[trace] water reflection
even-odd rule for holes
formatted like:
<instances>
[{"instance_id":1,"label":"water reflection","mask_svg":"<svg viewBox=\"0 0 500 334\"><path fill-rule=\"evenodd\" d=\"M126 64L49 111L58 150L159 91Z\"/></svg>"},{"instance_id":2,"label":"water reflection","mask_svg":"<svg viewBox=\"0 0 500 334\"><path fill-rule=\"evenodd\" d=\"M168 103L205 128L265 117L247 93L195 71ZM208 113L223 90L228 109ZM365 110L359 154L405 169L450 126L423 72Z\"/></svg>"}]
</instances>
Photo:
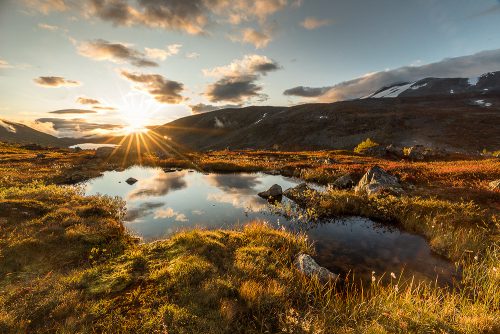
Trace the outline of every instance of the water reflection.
<instances>
[{"instance_id":1,"label":"water reflection","mask_svg":"<svg viewBox=\"0 0 500 334\"><path fill-rule=\"evenodd\" d=\"M320 264L337 273L353 271L359 276L370 277L372 270L378 273L393 272L398 275L404 269L407 274L433 279L439 274L442 282L449 282L454 271L454 267L441 258L433 255L426 241L421 237L377 224L370 220L356 217L333 221L325 221L319 224L301 224L287 219L278 210L256 194L278 183L285 189L296 186L301 180L263 174L214 174L206 175L192 171L182 171L166 172L158 168L134 167L122 172L108 172L86 184L86 194L100 193L115 196L120 196L127 201L126 227L133 233L142 237L145 242L163 238L180 230L196 227L207 228L229 228L238 227L252 220L265 220L274 226L291 230L305 232L314 243L317 251L316 258ZM131 186L124 182L130 176L140 181ZM294 206L288 199L283 198L284 206Z\"/></svg>"}]
</instances>

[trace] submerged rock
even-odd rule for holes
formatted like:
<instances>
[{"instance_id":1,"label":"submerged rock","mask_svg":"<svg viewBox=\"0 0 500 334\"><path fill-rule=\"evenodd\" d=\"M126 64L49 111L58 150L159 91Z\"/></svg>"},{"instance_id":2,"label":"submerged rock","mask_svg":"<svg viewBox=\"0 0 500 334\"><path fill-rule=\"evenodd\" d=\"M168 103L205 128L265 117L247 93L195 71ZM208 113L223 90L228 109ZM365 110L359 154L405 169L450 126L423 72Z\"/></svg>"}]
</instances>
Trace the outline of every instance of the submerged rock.
<instances>
[{"instance_id":1,"label":"submerged rock","mask_svg":"<svg viewBox=\"0 0 500 334\"><path fill-rule=\"evenodd\" d=\"M299 254L295 262L295 265L299 271L309 277L313 277L316 276L322 282L327 282L331 280L335 281L338 277L338 275L333 273L327 269L318 265L314 259L310 255L304 254Z\"/></svg>"},{"instance_id":2,"label":"submerged rock","mask_svg":"<svg viewBox=\"0 0 500 334\"><path fill-rule=\"evenodd\" d=\"M500 179L493 181L489 183L489 188L492 190L498 190L496 191L500 190Z\"/></svg>"},{"instance_id":3,"label":"submerged rock","mask_svg":"<svg viewBox=\"0 0 500 334\"><path fill-rule=\"evenodd\" d=\"M274 185L266 191L259 193L258 196L268 199L271 198L276 198L283 195L282 187L279 185L276 184Z\"/></svg>"},{"instance_id":4,"label":"submerged rock","mask_svg":"<svg viewBox=\"0 0 500 334\"><path fill-rule=\"evenodd\" d=\"M350 189L355 186L355 182L354 178L351 174L347 174L338 178L332 185L334 187L340 189Z\"/></svg>"},{"instance_id":5,"label":"submerged rock","mask_svg":"<svg viewBox=\"0 0 500 334\"><path fill-rule=\"evenodd\" d=\"M132 177L128 178L125 182L130 185L132 185L138 182L138 180Z\"/></svg>"},{"instance_id":6,"label":"submerged rock","mask_svg":"<svg viewBox=\"0 0 500 334\"><path fill-rule=\"evenodd\" d=\"M369 196L373 195L377 195L383 193L390 193L395 195L399 195L403 193L403 189L399 183L397 177L389 174L384 170L378 166L374 166L365 174L359 182L354 191L358 194L365 194Z\"/></svg>"}]
</instances>

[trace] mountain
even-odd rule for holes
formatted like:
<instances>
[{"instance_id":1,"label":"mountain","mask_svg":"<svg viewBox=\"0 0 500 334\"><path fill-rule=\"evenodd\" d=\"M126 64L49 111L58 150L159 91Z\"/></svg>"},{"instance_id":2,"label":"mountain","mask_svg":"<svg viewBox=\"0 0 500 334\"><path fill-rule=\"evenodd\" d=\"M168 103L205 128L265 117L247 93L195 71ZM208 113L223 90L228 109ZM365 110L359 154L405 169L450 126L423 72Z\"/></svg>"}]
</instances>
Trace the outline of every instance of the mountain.
<instances>
[{"instance_id":1,"label":"mountain","mask_svg":"<svg viewBox=\"0 0 500 334\"><path fill-rule=\"evenodd\" d=\"M407 97L442 96L461 94L479 95L491 93L500 93L500 71L483 74L479 77L471 78L427 78L414 82L397 83L387 87L382 88L365 98L384 98Z\"/></svg>"},{"instance_id":2,"label":"mountain","mask_svg":"<svg viewBox=\"0 0 500 334\"><path fill-rule=\"evenodd\" d=\"M225 109L183 118L154 129L160 135L169 137L172 141L192 150L243 149L269 149L277 146L283 150L340 149L351 149L368 137L380 143L410 146L419 144L459 151L477 152L485 149L500 149L500 94L485 91L478 94L454 94L420 97L372 98L326 104L307 104L291 107L250 107L238 109Z\"/></svg>"},{"instance_id":3,"label":"mountain","mask_svg":"<svg viewBox=\"0 0 500 334\"><path fill-rule=\"evenodd\" d=\"M15 143L26 144L34 143L43 146L66 147L75 143L75 139L59 138L34 129L22 124L0 119L0 141Z\"/></svg>"}]
</instances>

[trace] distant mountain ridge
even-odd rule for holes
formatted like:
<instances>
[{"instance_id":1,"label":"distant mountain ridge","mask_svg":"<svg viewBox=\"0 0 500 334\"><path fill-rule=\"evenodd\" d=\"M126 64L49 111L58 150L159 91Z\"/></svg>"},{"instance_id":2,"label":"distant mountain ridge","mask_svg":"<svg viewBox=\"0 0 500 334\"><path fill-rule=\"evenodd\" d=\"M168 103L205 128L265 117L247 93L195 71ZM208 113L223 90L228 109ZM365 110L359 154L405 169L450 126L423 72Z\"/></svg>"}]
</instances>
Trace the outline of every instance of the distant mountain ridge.
<instances>
[{"instance_id":1,"label":"distant mountain ridge","mask_svg":"<svg viewBox=\"0 0 500 334\"><path fill-rule=\"evenodd\" d=\"M483 74L479 77L471 78L426 78L413 82L396 83L392 85L381 88L372 94L363 98L385 98L406 97L443 96L457 94L473 94L478 95L492 93L500 93L500 71Z\"/></svg>"},{"instance_id":2,"label":"distant mountain ridge","mask_svg":"<svg viewBox=\"0 0 500 334\"><path fill-rule=\"evenodd\" d=\"M1 119L0 120L0 141L23 144L36 144L44 146L65 147L75 144L77 140L69 138L58 138L49 134L36 130L26 125Z\"/></svg>"}]
</instances>

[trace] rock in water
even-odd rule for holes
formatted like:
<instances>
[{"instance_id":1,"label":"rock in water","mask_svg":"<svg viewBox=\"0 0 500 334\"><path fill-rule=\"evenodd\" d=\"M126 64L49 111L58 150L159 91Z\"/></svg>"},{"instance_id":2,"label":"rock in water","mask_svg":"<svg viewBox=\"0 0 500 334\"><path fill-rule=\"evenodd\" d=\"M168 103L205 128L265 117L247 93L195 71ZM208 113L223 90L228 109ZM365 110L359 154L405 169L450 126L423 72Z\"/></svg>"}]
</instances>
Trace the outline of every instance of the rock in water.
<instances>
[{"instance_id":1,"label":"rock in water","mask_svg":"<svg viewBox=\"0 0 500 334\"><path fill-rule=\"evenodd\" d=\"M493 181L489 183L489 185L490 189L494 191L497 190L497 191L500 190L500 179Z\"/></svg>"},{"instance_id":2,"label":"rock in water","mask_svg":"<svg viewBox=\"0 0 500 334\"><path fill-rule=\"evenodd\" d=\"M355 182L353 177L351 174L347 174L347 175L342 176L337 179L336 180L332 185L334 187L340 189L348 189L352 188L355 184Z\"/></svg>"},{"instance_id":3,"label":"rock in water","mask_svg":"<svg viewBox=\"0 0 500 334\"><path fill-rule=\"evenodd\" d=\"M113 153L114 149L115 148L109 147L99 147L95 152L95 156L99 158L106 158L110 156Z\"/></svg>"},{"instance_id":4,"label":"rock in water","mask_svg":"<svg viewBox=\"0 0 500 334\"><path fill-rule=\"evenodd\" d=\"M276 184L274 185L266 191L259 193L258 196L268 199L271 198L276 198L283 195L282 187L279 185Z\"/></svg>"},{"instance_id":5,"label":"rock in water","mask_svg":"<svg viewBox=\"0 0 500 334\"><path fill-rule=\"evenodd\" d=\"M396 177L387 173L387 172L378 166L374 166L365 174L359 182L354 191L358 194L365 194L369 196L373 195L377 195L383 193L388 193L396 195L400 195L404 192Z\"/></svg>"},{"instance_id":6,"label":"rock in water","mask_svg":"<svg viewBox=\"0 0 500 334\"><path fill-rule=\"evenodd\" d=\"M299 254L295 262L297 269L308 277L312 277L316 276L322 282L327 282L331 280L337 280L338 276L327 269L318 265L314 259L310 255L304 254Z\"/></svg>"},{"instance_id":7,"label":"rock in water","mask_svg":"<svg viewBox=\"0 0 500 334\"><path fill-rule=\"evenodd\" d=\"M126 182L127 184L132 185L138 182L138 180L132 177L131 177L127 179Z\"/></svg>"}]
</instances>

